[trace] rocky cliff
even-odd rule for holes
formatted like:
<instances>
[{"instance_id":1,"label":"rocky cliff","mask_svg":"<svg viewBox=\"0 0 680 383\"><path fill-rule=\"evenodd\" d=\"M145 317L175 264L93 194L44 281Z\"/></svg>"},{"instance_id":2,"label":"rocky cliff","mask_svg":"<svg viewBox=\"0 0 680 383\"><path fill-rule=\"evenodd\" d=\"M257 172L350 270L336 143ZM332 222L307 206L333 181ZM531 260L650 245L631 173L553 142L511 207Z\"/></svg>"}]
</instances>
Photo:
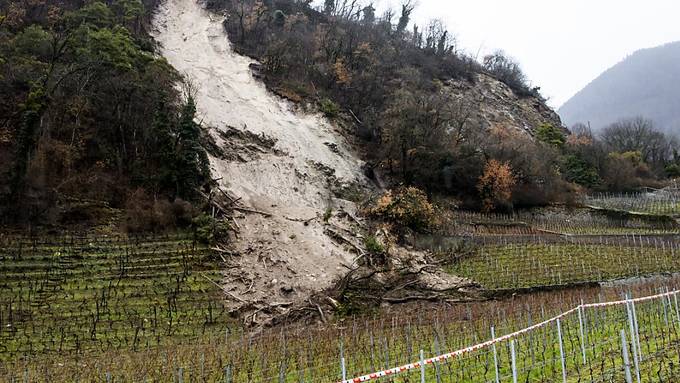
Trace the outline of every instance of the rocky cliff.
<instances>
[{"instance_id":1,"label":"rocky cliff","mask_svg":"<svg viewBox=\"0 0 680 383\"><path fill-rule=\"evenodd\" d=\"M446 81L448 88L457 98L465 100L471 106L473 113L470 119L472 124L485 129L497 127L521 131L533 137L536 128L545 124L564 128L559 115L547 105L542 99L532 96L520 97L504 83L485 73L478 73L474 82L462 79Z\"/></svg>"}]
</instances>

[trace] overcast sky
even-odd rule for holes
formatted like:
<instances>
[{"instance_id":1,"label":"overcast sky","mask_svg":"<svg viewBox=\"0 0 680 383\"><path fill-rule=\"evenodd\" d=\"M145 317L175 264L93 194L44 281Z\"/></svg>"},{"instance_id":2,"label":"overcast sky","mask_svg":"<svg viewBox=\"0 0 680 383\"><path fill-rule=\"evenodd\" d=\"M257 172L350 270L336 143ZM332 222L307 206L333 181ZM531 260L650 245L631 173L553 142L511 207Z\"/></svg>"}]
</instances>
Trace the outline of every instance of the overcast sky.
<instances>
[{"instance_id":1,"label":"overcast sky","mask_svg":"<svg viewBox=\"0 0 680 383\"><path fill-rule=\"evenodd\" d=\"M413 19L420 24L425 24L431 18L441 18L457 37L460 47L474 55L481 50L480 57L499 48L518 60L534 85L541 87L543 95L550 98L550 105L557 108L601 73L638 49L656 46L669 42L680 40L680 28L677 23L680 16L680 0L675 0L427 0L419 0ZM376 8L381 9L391 5L397 10L400 0L375 0Z\"/></svg>"}]
</instances>

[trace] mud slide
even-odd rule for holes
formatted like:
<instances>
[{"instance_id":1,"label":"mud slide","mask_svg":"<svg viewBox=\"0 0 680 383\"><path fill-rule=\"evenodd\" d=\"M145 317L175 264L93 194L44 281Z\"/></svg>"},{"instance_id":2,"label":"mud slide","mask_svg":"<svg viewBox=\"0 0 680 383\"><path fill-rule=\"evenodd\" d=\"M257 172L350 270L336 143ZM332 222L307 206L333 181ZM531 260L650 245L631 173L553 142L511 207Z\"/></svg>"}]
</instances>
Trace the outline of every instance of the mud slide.
<instances>
[{"instance_id":1,"label":"mud slide","mask_svg":"<svg viewBox=\"0 0 680 383\"><path fill-rule=\"evenodd\" d=\"M202 126L209 127L219 146L230 148L229 136L260 138L254 141L274 143L268 147L251 142L249 155L232 156L227 159L211 158L213 175L229 193L240 198L241 205L251 209L271 213L270 217L246 211L235 218L240 232L234 244L237 255L233 269L225 271L224 285L233 307L268 303L280 308L305 300L311 292L325 288L347 271L355 256L346 245L328 235L329 226L324 223L325 212L342 210L353 213L353 203L336 198L331 189L349 185L366 185L361 172L361 162L351 151L348 144L328 121L320 116L298 113L292 104L268 92L263 84L252 76L249 66L254 61L233 52L223 27L221 17L206 11L194 0L165 0L153 20L154 36L160 45L162 55L180 72L193 82L197 89L196 100ZM351 230L349 222L336 213L330 220L334 230Z\"/></svg>"}]
</instances>

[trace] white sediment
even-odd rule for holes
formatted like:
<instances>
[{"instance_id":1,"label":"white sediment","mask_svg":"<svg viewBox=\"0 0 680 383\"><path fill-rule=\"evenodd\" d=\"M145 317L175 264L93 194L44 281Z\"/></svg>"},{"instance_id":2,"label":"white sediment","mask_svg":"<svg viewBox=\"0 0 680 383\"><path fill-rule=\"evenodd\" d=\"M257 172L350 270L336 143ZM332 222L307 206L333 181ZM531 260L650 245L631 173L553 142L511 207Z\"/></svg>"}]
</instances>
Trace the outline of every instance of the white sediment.
<instances>
[{"instance_id":1,"label":"white sediment","mask_svg":"<svg viewBox=\"0 0 680 383\"><path fill-rule=\"evenodd\" d=\"M278 299L268 296L279 284L294 288L296 297L303 298L304 293L326 287L346 270L340 265L350 263L353 255L324 234L323 219L317 219L306 226L290 219L307 219L321 215L332 204L342 204L350 210L353 205L332 198L328 178L314 163L333 169L338 181L363 183L361 163L335 128L321 116L297 113L291 103L268 92L263 83L252 76L249 65L255 61L233 52L222 24L222 18L205 10L194 0L166 0L160 7L153 20L154 36L160 44L162 54L177 70L194 83L197 89L196 98L198 114L203 126L210 127L218 143L222 142L215 130L231 127L275 139L278 153L263 153L250 162L233 162L211 157L214 178L220 178L221 187L242 198L243 205L274 214L271 218L248 214L237 219L242 231L234 246L242 255L241 262L247 278L258 281L247 293L253 299ZM225 285L237 295L242 291L239 285L225 278ZM337 144L337 151L331 150L327 144Z\"/></svg>"}]
</instances>

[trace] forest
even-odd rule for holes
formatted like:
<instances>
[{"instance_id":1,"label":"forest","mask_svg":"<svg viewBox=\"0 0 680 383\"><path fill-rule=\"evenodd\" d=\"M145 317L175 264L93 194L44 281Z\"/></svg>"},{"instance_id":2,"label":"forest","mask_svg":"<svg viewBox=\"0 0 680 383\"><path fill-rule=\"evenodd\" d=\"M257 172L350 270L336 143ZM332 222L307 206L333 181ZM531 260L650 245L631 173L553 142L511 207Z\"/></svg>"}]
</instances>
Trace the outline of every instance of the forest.
<instances>
[{"instance_id":1,"label":"forest","mask_svg":"<svg viewBox=\"0 0 680 383\"><path fill-rule=\"evenodd\" d=\"M0 3L0 114L0 219L6 223L48 223L52 225L89 222L106 216L108 209L126 209L134 213L141 208L154 212L145 220L134 219L134 229L147 229L157 223L171 226L187 219L191 209L187 202L196 199L196 189L210 184L208 157L202 143L203 130L195 121L195 107L189 86L178 87L182 79L165 61L154 54L154 44L145 30L154 3L131 0L92 2L45 0L25 0Z\"/></svg>"}]
</instances>

